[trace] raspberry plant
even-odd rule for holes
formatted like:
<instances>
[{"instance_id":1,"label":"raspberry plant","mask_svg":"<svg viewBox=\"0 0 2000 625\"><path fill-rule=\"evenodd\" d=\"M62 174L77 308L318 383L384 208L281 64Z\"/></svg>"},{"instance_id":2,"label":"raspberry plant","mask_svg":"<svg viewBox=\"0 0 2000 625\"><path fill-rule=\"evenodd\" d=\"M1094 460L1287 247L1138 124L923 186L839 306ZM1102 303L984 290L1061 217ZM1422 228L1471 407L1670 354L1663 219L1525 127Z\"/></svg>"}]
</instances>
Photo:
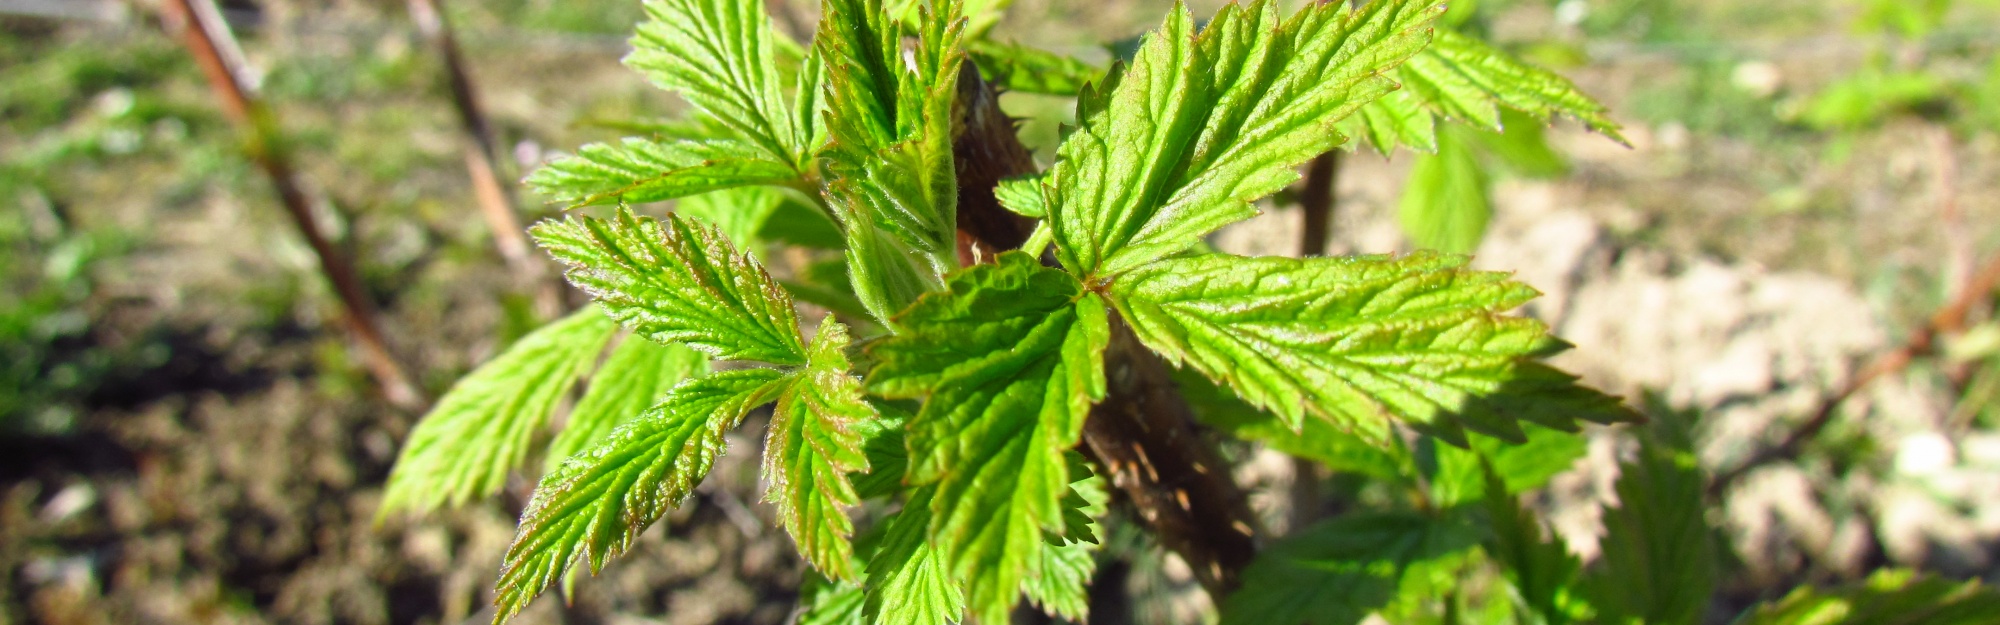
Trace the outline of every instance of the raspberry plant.
<instances>
[{"instance_id":1,"label":"raspberry plant","mask_svg":"<svg viewBox=\"0 0 2000 625\"><path fill-rule=\"evenodd\" d=\"M536 171L529 184L576 211L531 232L596 304L532 333L460 381L414 431L391 478L383 510L425 511L493 495L531 456L567 395L588 375L589 383L542 454L547 464L498 579L498 621L507 621L543 590L597 570L692 492L725 448L724 434L769 404L762 465L766 500L811 569L802 622L1004 623L1023 597L1048 614L1082 620L1101 545L1117 532L1144 537L1180 557L1219 605L1223 623L1351 623L1376 610L1422 622L1473 609L1518 622L1694 622L1714 584L1700 486L1679 420L1658 419L1620 486L1626 505L1608 514L1604 568L1585 571L1516 500L1582 454L1579 424L1638 421L1618 400L1584 387L1543 360L1567 347L1536 320L1507 314L1537 294L1504 274L1468 269L1466 257L1435 253L1329 258L1250 258L1209 251L1204 236L1258 213L1256 203L1298 180L1297 166L1359 134L1380 148L1436 149L1440 121L1498 130L1503 109L1540 123L1564 113L1615 137L1616 125L1566 80L1434 23L1445 10L1436 0L1313 3L1288 15L1266 0L1226 7L1203 23L1177 5L1131 56L1108 69L991 37L1004 2L827 0L810 44L777 35L758 0L650 0L626 63L691 104L692 114L619 142L589 145ZM1275 541L1264 536L1213 434L1258 442L1367 480L1353 511ZM1040 169L996 104L1001 89L1075 96L1078 122ZM776 244L822 259L775 278L760 259ZM677 199L672 213L644 217L630 205Z\"/></svg>"}]
</instances>

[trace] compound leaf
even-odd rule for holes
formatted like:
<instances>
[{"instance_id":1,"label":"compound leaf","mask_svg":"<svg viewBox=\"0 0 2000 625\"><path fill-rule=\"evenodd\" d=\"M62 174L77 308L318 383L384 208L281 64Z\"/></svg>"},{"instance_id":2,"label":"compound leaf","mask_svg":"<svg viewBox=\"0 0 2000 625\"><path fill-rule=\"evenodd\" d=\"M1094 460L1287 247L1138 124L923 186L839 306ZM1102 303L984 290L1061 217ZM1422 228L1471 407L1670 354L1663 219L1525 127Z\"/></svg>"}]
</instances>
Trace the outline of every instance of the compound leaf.
<instances>
[{"instance_id":1,"label":"compound leaf","mask_svg":"<svg viewBox=\"0 0 2000 625\"><path fill-rule=\"evenodd\" d=\"M1195 244L1201 235L1256 214L1250 202L1279 190L1299 177L1294 166L1336 146L1342 140L1331 126L1363 104L1394 88L1383 74L1426 45L1430 23L1442 8L1433 0L1378 0L1352 12L1342 3L1312 3L1281 23L1271 2L1259 0L1246 8L1228 5L1198 32L1185 8L1177 5L1160 29L1146 37L1129 69L1113 70L1101 87L1087 90L1078 98L1078 128L1058 147L1049 212L1060 261L1074 273L1091 281L1107 279Z\"/></svg>"},{"instance_id":2,"label":"compound leaf","mask_svg":"<svg viewBox=\"0 0 2000 625\"><path fill-rule=\"evenodd\" d=\"M972 612L984 622L1003 622L1032 568L1045 532L1060 532L1064 526L1061 501L1070 483L1064 452L1076 443L1089 406L1105 393L1101 355L1109 336L1107 312L1097 294L1084 292L1072 276L1043 266L1025 253L1007 252L995 264L972 267L949 277L948 292L927 294L897 318L904 332L882 341L871 350L879 362L869 377L870 390L888 397L929 397L909 424L909 483L937 487L931 504L930 541L944 552L954 573L966 582Z\"/></svg>"},{"instance_id":3,"label":"compound leaf","mask_svg":"<svg viewBox=\"0 0 2000 625\"><path fill-rule=\"evenodd\" d=\"M574 567L585 564L595 574L609 558L626 551L639 534L687 496L706 474L725 446L724 433L740 422L745 413L775 396L786 379L779 372L767 369L742 369L722 372L685 382L671 391L666 399L589 450L565 461L560 468L543 477L523 515L517 537L507 553L497 587L495 624L507 621L539 593Z\"/></svg>"},{"instance_id":4,"label":"compound leaf","mask_svg":"<svg viewBox=\"0 0 2000 625\"><path fill-rule=\"evenodd\" d=\"M601 311L590 307L527 334L490 361L459 380L413 430L388 481L381 514L397 510L429 511L446 506L457 506L500 490L509 472L523 464L535 435L547 424L557 404L585 372L617 327Z\"/></svg>"},{"instance_id":5,"label":"compound leaf","mask_svg":"<svg viewBox=\"0 0 2000 625\"><path fill-rule=\"evenodd\" d=\"M662 87L678 94L767 160L797 168L808 156L807 129L799 127L783 90L774 48L775 35L761 2L746 0L650 0L643 5L650 20L639 24L631 43L633 50L623 61Z\"/></svg>"},{"instance_id":6,"label":"compound leaf","mask_svg":"<svg viewBox=\"0 0 2000 625\"><path fill-rule=\"evenodd\" d=\"M1534 360L1563 347L1538 320L1501 315L1537 295L1505 274L1467 270L1465 257L1420 252L1399 258L1379 256L1295 259L1201 255L1164 260L1128 274L1112 286L1113 300L1140 339L1175 364L1188 366L1227 386L1253 405L1273 412L1295 431L1309 412L1380 446L1390 443L1392 418L1462 447L1466 427L1509 441L1524 440L1517 418L1572 431L1578 418L1606 423L1634 418L1616 400L1574 384L1575 379Z\"/></svg>"},{"instance_id":7,"label":"compound leaf","mask_svg":"<svg viewBox=\"0 0 2000 625\"><path fill-rule=\"evenodd\" d=\"M629 336L616 346L591 377L583 397L570 412L567 423L551 443L546 453L545 472L558 468L563 460L595 444L619 425L636 417L663 399L668 392L685 379L707 374L709 361L704 355L684 347L663 345L635 336Z\"/></svg>"},{"instance_id":8,"label":"compound leaf","mask_svg":"<svg viewBox=\"0 0 2000 625\"><path fill-rule=\"evenodd\" d=\"M806 366L782 392L770 423L762 474L769 485L765 499L775 505L780 520L807 561L831 580L854 581L852 524L845 510L860 501L848 474L870 469L863 447L863 423L879 418L873 407L862 398L860 382L849 373L851 366L844 352L849 342L846 327L830 319L823 322L810 348Z\"/></svg>"},{"instance_id":9,"label":"compound leaf","mask_svg":"<svg viewBox=\"0 0 2000 625\"><path fill-rule=\"evenodd\" d=\"M797 185L801 175L792 166L764 157L747 144L728 140L657 140L628 137L617 143L597 143L585 145L574 155L561 157L536 170L525 181L541 195L566 205L579 206L623 202L644 203L751 185Z\"/></svg>"},{"instance_id":10,"label":"compound leaf","mask_svg":"<svg viewBox=\"0 0 2000 625\"><path fill-rule=\"evenodd\" d=\"M612 221L580 216L538 224L530 230L543 247L566 266L570 282L595 297L609 315L642 336L666 344L684 344L720 359L758 360L781 365L804 365L805 355L791 298L752 258L738 254L719 231L685 217L670 214L663 220L635 217L629 209L621 209Z\"/></svg>"}]
</instances>

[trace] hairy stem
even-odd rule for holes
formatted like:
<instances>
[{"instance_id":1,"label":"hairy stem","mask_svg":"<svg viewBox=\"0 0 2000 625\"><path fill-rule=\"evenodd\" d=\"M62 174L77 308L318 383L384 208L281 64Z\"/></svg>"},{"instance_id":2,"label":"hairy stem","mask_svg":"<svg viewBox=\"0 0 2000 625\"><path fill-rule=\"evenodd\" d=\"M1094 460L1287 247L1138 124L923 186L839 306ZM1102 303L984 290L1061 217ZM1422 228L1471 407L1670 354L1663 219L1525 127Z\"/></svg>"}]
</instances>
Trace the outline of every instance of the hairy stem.
<instances>
[{"instance_id":1,"label":"hairy stem","mask_svg":"<svg viewBox=\"0 0 2000 625\"><path fill-rule=\"evenodd\" d=\"M1112 341L1106 350L1107 398L1093 409L1084 426L1084 447L1100 470L1135 509L1136 515L1163 545L1184 559L1216 602L1236 588L1242 569L1255 557L1257 521L1225 461L1194 420L1191 409L1171 381L1166 363L1139 343L1122 321L1114 321ZM1031 154L1020 144L1012 123L997 107L997 95L969 61L961 73L959 101L964 131L955 144L959 191L957 219L962 263L1022 246L1033 229L1033 221L1000 208L992 188L1002 178L1036 172Z\"/></svg>"},{"instance_id":2,"label":"hairy stem","mask_svg":"<svg viewBox=\"0 0 2000 625\"><path fill-rule=\"evenodd\" d=\"M393 355L381 333L376 307L367 294L352 261L321 232L308 196L278 136L272 116L246 85L241 66L241 53L212 0L167 0L161 4L168 29L178 31L203 71L226 114L243 131L245 152L265 172L295 227L316 254L321 268L344 309L343 323L359 345L364 363L391 404L407 410L420 410L426 402Z\"/></svg>"}]
</instances>

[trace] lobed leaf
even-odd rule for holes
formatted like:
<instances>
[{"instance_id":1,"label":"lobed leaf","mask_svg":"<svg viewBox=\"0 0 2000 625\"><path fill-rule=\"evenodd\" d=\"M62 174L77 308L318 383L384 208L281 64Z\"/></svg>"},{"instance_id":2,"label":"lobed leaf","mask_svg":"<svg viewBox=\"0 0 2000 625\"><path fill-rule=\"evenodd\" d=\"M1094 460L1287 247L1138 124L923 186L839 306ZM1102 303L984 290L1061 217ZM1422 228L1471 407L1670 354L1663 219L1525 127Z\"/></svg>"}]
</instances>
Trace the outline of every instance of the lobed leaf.
<instances>
[{"instance_id":1,"label":"lobed leaf","mask_svg":"<svg viewBox=\"0 0 2000 625\"><path fill-rule=\"evenodd\" d=\"M619 343L591 377L584 395L570 412L567 422L545 452L545 473L556 470L566 458L594 445L618 426L635 418L662 400L670 390L686 379L706 375L709 363L704 355L684 347L663 345L635 336L629 336Z\"/></svg>"},{"instance_id":2,"label":"lobed leaf","mask_svg":"<svg viewBox=\"0 0 2000 625\"><path fill-rule=\"evenodd\" d=\"M1113 300L1140 339L1176 365L1186 365L1227 386L1253 405L1271 411L1296 431L1308 412L1380 446L1391 441L1391 418L1463 447L1465 427L1509 441L1524 440L1517 419L1572 431L1578 418L1605 423L1635 418L1618 401L1575 384L1575 379L1534 360L1562 347L1539 321L1501 315L1537 295L1505 274L1466 270L1466 258L1422 252L1399 258L1373 257L1290 259L1202 255L1163 260L1131 273L1112 285Z\"/></svg>"},{"instance_id":3,"label":"lobed leaf","mask_svg":"<svg viewBox=\"0 0 2000 625\"><path fill-rule=\"evenodd\" d=\"M853 581L853 549L849 540L854 527L845 510L859 503L859 497L847 474L869 470L868 458L864 452L863 424L880 418L873 407L862 397L860 382L849 373L851 366L844 351L849 343L846 327L830 319L823 322L808 353L807 363L780 396L769 427L762 472L768 484L766 500L774 504L780 520L807 561L831 580Z\"/></svg>"},{"instance_id":4,"label":"lobed leaf","mask_svg":"<svg viewBox=\"0 0 2000 625\"><path fill-rule=\"evenodd\" d=\"M639 24L624 62L660 86L680 95L766 160L798 168L806 161L809 130L798 125L782 88L774 47L776 39L762 2L747 0L649 0L643 4L649 20Z\"/></svg>"},{"instance_id":5,"label":"lobed leaf","mask_svg":"<svg viewBox=\"0 0 2000 625\"><path fill-rule=\"evenodd\" d=\"M585 145L574 155L559 158L534 171L525 182L543 196L571 207L625 202L636 203L651 202L752 185L796 185L800 179L799 171L783 162L770 160L747 144L728 140L682 140L662 141L628 137L617 143L597 143Z\"/></svg>"},{"instance_id":6,"label":"lobed leaf","mask_svg":"<svg viewBox=\"0 0 2000 625\"><path fill-rule=\"evenodd\" d=\"M949 277L948 292L927 294L896 319L904 331L877 344L870 351L879 361L869 378L870 390L887 397L928 397L909 425L909 484L936 486L930 505L929 541L945 554L953 572L965 581L973 614L985 622L1001 622L1017 600L1022 583L1036 566L1034 557L1045 533L1064 528L1061 501L1070 482L1063 453L1077 442L1089 406L1105 394L1102 353L1108 341L1108 321L1102 300L1059 270L1044 267L1025 253L1007 252L995 264L972 267Z\"/></svg>"},{"instance_id":7,"label":"lobed leaf","mask_svg":"<svg viewBox=\"0 0 2000 625\"><path fill-rule=\"evenodd\" d=\"M1281 23L1272 2L1257 0L1246 8L1227 5L1199 33L1185 8L1177 5L1160 29L1146 37L1129 69L1114 69L1101 87L1083 92L1078 104L1079 127L1058 147L1049 213L1061 263L1088 281L1107 280L1151 261L1187 249L1206 233L1256 214L1250 202L1277 191L1298 178L1295 166L1336 146L1341 141L1332 124L1394 87L1383 74L1426 45L1430 23L1442 9L1434 0L1378 0L1350 13L1344 3L1312 3Z\"/></svg>"},{"instance_id":8,"label":"lobed leaf","mask_svg":"<svg viewBox=\"0 0 2000 625\"><path fill-rule=\"evenodd\" d=\"M782 365L803 365L806 359L791 298L753 259L738 253L718 230L672 213L663 220L635 217L629 209L621 209L612 221L580 216L536 224L530 232L555 258L567 266L568 281L595 297L610 316L645 337L666 344L684 344L719 359L756 360Z\"/></svg>"},{"instance_id":9,"label":"lobed leaf","mask_svg":"<svg viewBox=\"0 0 2000 625\"><path fill-rule=\"evenodd\" d=\"M545 588L577 566L586 564L594 574L607 560L627 550L638 535L688 495L702 479L725 447L724 433L738 424L747 412L777 395L786 378L770 369L743 369L722 372L685 382L669 392L667 398L584 453L572 457L542 479L525 511L515 540L508 550L497 586L495 623L502 623L514 616Z\"/></svg>"},{"instance_id":10,"label":"lobed leaf","mask_svg":"<svg viewBox=\"0 0 2000 625\"><path fill-rule=\"evenodd\" d=\"M536 434L547 424L556 406L595 359L617 326L599 310L591 307L537 329L517 341L498 356L460 379L413 429L388 480L380 515L403 509L426 512L447 506L455 507L498 491L505 484L508 473L523 464Z\"/></svg>"}]
</instances>

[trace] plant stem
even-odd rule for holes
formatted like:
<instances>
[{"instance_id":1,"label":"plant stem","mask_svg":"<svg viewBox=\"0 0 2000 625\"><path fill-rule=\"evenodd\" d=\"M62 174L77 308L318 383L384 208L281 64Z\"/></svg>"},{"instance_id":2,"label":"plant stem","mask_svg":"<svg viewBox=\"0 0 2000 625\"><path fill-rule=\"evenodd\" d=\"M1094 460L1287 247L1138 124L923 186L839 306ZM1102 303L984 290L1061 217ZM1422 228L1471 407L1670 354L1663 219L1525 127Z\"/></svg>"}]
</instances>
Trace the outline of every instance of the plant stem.
<instances>
[{"instance_id":1,"label":"plant stem","mask_svg":"<svg viewBox=\"0 0 2000 625\"><path fill-rule=\"evenodd\" d=\"M1093 408L1084 426L1084 447L1099 469L1135 508L1138 518L1166 547L1184 559L1217 604L1236 587L1242 570L1255 557L1257 521L1229 467L1193 419L1193 413L1169 377L1166 363L1138 342L1123 322L1114 318L1112 340L1105 353L1108 392L1105 400ZM957 220L961 243L961 261L990 257L999 250L1016 249L1029 238L1034 222L999 207L992 188L1002 178L1036 172L1032 156L1020 143L1010 120L998 108L995 92L981 79L975 66L968 61L961 72L959 95L965 131L954 144L959 192Z\"/></svg>"},{"instance_id":2,"label":"plant stem","mask_svg":"<svg viewBox=\"0 0 2000 625\"><path fill-rule=\"evenodd\" d=\"M432 45L445 71L452 102L466 140L464 149L466 164L483 218L494 235L497 248L505 261L518 277L534 285L536 306L545 317L561 313L562 286L532 252L512 194L502 183L498 165L498 148L490 122L484 111L440 0L407 0L408 12L421 33Z\"/></svg>"},{"instance_id":3,"label":"plant stem","mask_svg":"<svg viewBox=\"0 0 2000 625\"><path fill-rule=\"evenodd\" d=\"M1342 153L1335 149L1317 157L1309 163L1297 196L1303 216L1303 223L1297 255L1301 257L1322 256L1326 254L1331 234L1331 226ZM1290 511L1287 532L1296 532L1320 518L1320 512L1325 504L1320 495L1321 487L1318 464L1312 460L1294 457L1292 461L1294 480L1290 489Z\"/></svg>"},{"instance_id":4,"label":"plant stem","mask_svg":"<svg viewBox=\"0 0 2000 625\"><path fill-rule=\"evenodd\" d=\"M1321 155L1311 161L1305 174L1298 196L1303 219L1298 255L1302 257L1325 255L1330 237L1330 226L1335 205L1334 198L1339 174L1341 152L1334 150Z\"/></svg>"},{"instance_id":5,"label":"plant stem","mask_svg":"<svg viewBox=\"0 0 2000 625\"><path fill-rule=\"evenodd\" d=\"M212 0L164 0L163 17L169 29L178 32L201 67L224 110L244 135L244 148L249 157L266 173L293 224L315 253L321 268L344 309L343 323L359 345L365 364L391 405L411 411L421 410L426 402L389 349L380 330L377 311L350 259L324 236L314 218L310 201L280 140L272 114L249 90L241 68L241 53Z\"/></svg>"}]
</instances>

